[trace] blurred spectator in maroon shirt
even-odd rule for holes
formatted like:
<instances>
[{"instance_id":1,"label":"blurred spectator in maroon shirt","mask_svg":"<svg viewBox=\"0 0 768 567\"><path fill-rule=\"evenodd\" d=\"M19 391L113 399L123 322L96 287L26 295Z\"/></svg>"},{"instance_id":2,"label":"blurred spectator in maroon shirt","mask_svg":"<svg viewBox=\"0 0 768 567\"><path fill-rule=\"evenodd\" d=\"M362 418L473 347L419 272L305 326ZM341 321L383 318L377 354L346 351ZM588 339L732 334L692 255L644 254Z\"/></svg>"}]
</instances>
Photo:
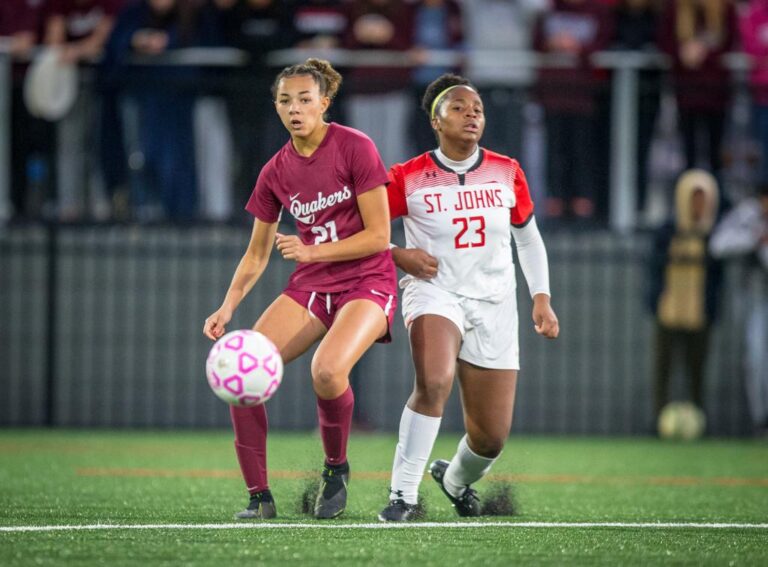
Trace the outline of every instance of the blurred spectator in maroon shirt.
<instances>
[{"instance_id":1,"label":"blurred spectator in maroon shirt","mask_svg":"<svg viewBox=\"0 0 768 567\"><path fill-rule=\"evenodd\" d=\"M289 5L293 14L293 27L296 33L296 47L328 48L339 47L348 26L348 19L345 2L338 0L297 0Z\"/></svg>"},{"instance_id":2,"label":"blurred spectator in maroon shirt","mask_svg":"<svg viewBox=\"0 0 768 567\"><path fill-rule=\"evenodd\" d=\"M193 66L156 65L134 66L130 64L134 56L156 56L184 48L214 46L218 40L218 30L210 7L191 0L142 0L130 4L120 12L105 50L105 63L117 78L125 81L121 93L133 100L138 111L138 150L143 157L142 167L136 173L131 197L136 217L139 221L163 218L174 221L190 221L198 214L198 184L196 164L193 112L200 86L205 84L206 76L201 68ZM155 209L157 202L157 196L162 207L161 215Z\"/></svg>"},{"instance_id":3,"label":"blurred spectator in maroon shirt","mask_svg":"<svg viewBox=\"0 0 768 567\"><path fill-rule=\"evenodd\" d=\"M426 56L428 50L460 50L463 46L463 22L461 5L455 0L422 0L416 5L414 17L414 46L410 53L415 65L412 71L411 78L412 91L415 96L409 127L410 138L414 146L411 151L412 155L435 149L436 139L430 123L424 119L421 103L426 88L434 79L447 72L462 73L461 65L452 67L429 64Z\"/></svg>"},{"instance_id":4,"label":"blurred spectator in maroon shirt","mask_svg":"<svg viewBox=\"0 0 768 567\"><path fill-rule=\"evenodd\" d=\"M349 24L341 46L353 50L380 50L405 52L413 47L413 15L412 6L402 0L362 0L349 4ZM410 81L410 71L408 67L400 66L390 66L355 66L345 76L348 91L358 93L380 93L406 88Z\"/></svg>"},{"instance_id":5,"label":"blurred spectator in maroon shirt","mask_svg":"<svg viewBox=\"0 0 768 567\"><path fill-rule=\"evenodd\" d=\"M533 28L540 14L550 9L550 0L474 0L463 3L463 20L466 39L466 75L482 94L486 123L483 140L485 146L497 152L520 159L526 166L526 172L536 206L544 207L540 201L545 190L542 135L539 125L544 118L539 109L529 104L531 90L536 73L532 66L508 64L516 57L516 52L530 52L533 47ZM535 134L529 136L526 129Z\"/></svg>"},{"instance_id":6,"label":"blurred spectator in maroon shirt","mask_svg":"<svg viewBox=\"0 0 768 567\"><path fill-rule=\"evenodd\" d=\"M620 0L616 13L615 37L612 46L617 49L653 53L658 53L661 24L660 0ZM648 180L648 159L661 99L662 70L658 69L642 69L639 74L638 126L637 147L637 208L641 211L645 208Z\"/></svg>"},{"instance_id":7,"label":"blurred spectator in maroon shirt","mask_svg":"<svg viewBox=\"0 0 768 567\"><path fill-rule=\"evenodd\" d=\"M687 169L696 166L702 146L708 150L708 167L717 175L722 168L721 143L724 132L726 109L731 97L730 72L722 65L722 55L734 48L737 34L737 21L734 7L729 0L677 0L668 2L664 16L661 42L663 48L672 58L672 79L677 101L680 127L683 138Z\"/></svg>"},{"instance_id":8,"label":"blurred spectator in maroon shirt","mask_svg":"<svg viewBox=\"0 0 768 567\"><path fill-rule=\"evenodd\" d=\"M25 0L4 0L0 4L0 39L7 40L9 44L9 51L12 56L23 56L29 53L36 42L37 18L36 10Z\"/></svg>"},{"instance_id":9,"label":"blurred spectator in maroon shirt","mask_svg":"<svg viewBox=\"0 0 768 567\"><path fill-rule=\"evenodd\" d=\"M41 0L1 0L0 5L0 41L7 42L10 55L18 60L13 65L12 79L13 83L11 109L11 201L14 213L18 217L36 216L39 212L40 204L50 190L43 186L47 183L49 160L45 156L50 153L50 130L44 122L31 116L27 110L23 100L23 79L27 66L26 60L37 42L41 17L40 10Z\"/></svg>"},{"instance_id":10,"label":"blurred spectator in maroon shirt","mask_svg":"<svg viewBox=\"0 0 768 567\"><path fill-rule=\"evenodd\" d=\"M79 220L89 215L99 219L105 219L109 214L102 176L95 159L101 128L100 109L95 103L92 89L82 88L82 84L76 103L69 112L56 126L56 180L57 198L55 214L63 221ZM113 27L115 16L123 4L123 0L48 0L44 9L43 44L60 49L60 60L65 63L92 62L100 56Z\"/></svg>"},{"instance_id":11,"label":"blurred spectator in maroon shirt","mask_svg":"<svg viewBox=\"0 0 768 567\"><path fill-rule=\"evenodd\" d=\"M753 106L752 120L754 127L754 132L760 147L761 158L760 162L759 179L760 184L768 184L768 0L752 0L744 9L740 22L743 51L752 57L752 68L750 74L750 84Z\"/></svg>"},{"instance_id":12,"label":"blurred spectator in maroon shirt","mask_svg":"<svg viewBox=\"0 0 768 567\"><path fill-rule=\"evenodd\" d=\"M213 5L218 13L223 39L226 44L245 50L249 53L251 65L260 67L266 64L266 57L271 51L288 47L295 43L295 33L293 27L293 15L286 2L277 0L212 0Z\"/></svg>"},{"instance_id":13,"label":"blurred spectator in maroon shirt","mask_svg":"<svg viewBox=\"0 0 768 567\"><path fill-rule=\"evenodd\" d=\"M598 89L607 87L607 76L594 70L590 64L590 55L606 47L612 36L611 13L607 8L591 0L555 0L553 10L543 13L537 23L534 35L534 48L543 54L570 57L576 67L544 68L539 72L536 92L546 114L547 148L547 179L548 197L546 203L546 214L551 217L560 217L569 212L580 219L594 216L598 188L603 185L597 161L604 158L598 150L599 126L596 122Z\"/></svg>"},{"instance_id":14,"label":"blurred spectator in maroon shirt","mask_svg":"<svg viewBox=\"0 0 768 567\"><path fill-rule=\"evenodd\" d=\"M347 9L347 2L340 0L295 0L286 3L292 15L292 34L295 47L315 50L324 49L339 48L349 25ZM339 91L329 112L329 119L345 122L346 92L346 86ZM322 58L330 58L326 55L321 55Z\"/></svg>"},{"instance_id":15,"label":"blurred spectator in maroon shirt","mask_svg":"<svg viewBox=\"0 0 768 567\"><path fill-rule=\"evenodd\" d=\"M124 3L124 0L49 0L45 10L46 15L44 43L48 45L56 45L63 46L62 60L72 62L91 59L99 56L114 24L114 18Z\"/></svg>"},{"instance_id":16,"label":"blurred spectator in maroon shirt","mask_svg":"<svg viewBox=\"0 0 768 567\"><path fill-rule=\"evenodd\" d=\"M345 74L346 105L347 119L352 126L365 132L373 139L381 153L382 158L387 166L404 160L411 152L406 134L408 118L411 110L409 92L411 72L409 66L387 65L384 60L382 65L357 65L349 69ZM342 41L342 47L352 50L378 51L400 53L406 61L414 44L413 5L403 0L363 0L348 3L349 24ZM382 53L382 57L389 55Z\"/></svg>"},{"instance_id":17,"label":"blurred spectator in maroon shirt","mask_svg":"<svg viewBox=\"0 0 768 567\"><path fill-rule=\"evenodd\" d=\"M227 69L226 77L222 77L228 86L226 93L227 108L237 157L234 161L234 191L236 208L240 210L252 192L259 172L266 163L285 143L285 130L274 110L270 93L274 72L267 64L267 57L271 51L288 48L294 45L296 37L292 12L288 3L278 0L214 0L214 4L218 10L224 39L227 44L247 51L249 55L249 65L238 68Z\"/></svg>"}]
</instances>

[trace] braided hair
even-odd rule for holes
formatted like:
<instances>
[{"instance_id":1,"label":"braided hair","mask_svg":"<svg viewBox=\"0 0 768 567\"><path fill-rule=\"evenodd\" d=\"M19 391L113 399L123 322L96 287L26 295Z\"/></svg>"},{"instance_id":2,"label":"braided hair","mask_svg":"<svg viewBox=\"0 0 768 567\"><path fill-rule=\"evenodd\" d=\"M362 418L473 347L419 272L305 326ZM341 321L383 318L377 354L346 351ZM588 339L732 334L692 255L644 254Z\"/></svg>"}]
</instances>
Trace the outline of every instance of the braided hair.
<instances>
[{"instance_id":1,"label":"braided hair","mask_svg":"<svg viewBox=\"0 0 768 567\"><path fill-rule=\"evenodd\" d=\"M307 75L311 76L318 85L321 96L326 96L333 100L341 85L342 81L342 77L327 60L313 58L309 58L303 63L297 64L284 68L276 77L271 88L273 99L276 95L278 86L282 79L291 77Z\"/></svg>"}]
</instances>

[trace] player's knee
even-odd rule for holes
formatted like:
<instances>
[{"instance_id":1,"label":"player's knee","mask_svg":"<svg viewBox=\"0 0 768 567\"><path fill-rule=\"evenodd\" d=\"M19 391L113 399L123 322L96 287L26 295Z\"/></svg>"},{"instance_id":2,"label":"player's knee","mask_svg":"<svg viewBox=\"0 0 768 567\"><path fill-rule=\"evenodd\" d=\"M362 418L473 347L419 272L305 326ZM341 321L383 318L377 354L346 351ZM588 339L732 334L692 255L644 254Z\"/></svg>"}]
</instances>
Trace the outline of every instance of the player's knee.
<instances>
[{"instance_id":1,"label":"player's knee","mask_svg":"<svg viewBox=\"0 0 768 567\"><path fill-rule=\"evenodd\" d=\"M414 394L421 404L432 407L440 408L444 405L450 394L452 382L451 377L445 378L436 377L418 379L417 381Z\"/></svg>"},{"instance_id":2,"label":"player's knee","mask_svg":"<svg viewBox=\"0 0 768 567\"><path fill-rule=\"evenodd\" d=\"M506 437L498 436L490 434L492 435L480 435L470 439L470 447L474 453L480 456L491 459L498 457L501 453L504 447Z\"/></svg>"},{"instance_id":3,"label":"player's knee","mask_svg":"<svg viewBox=\"0 0 768 567\"><path fill-rule=\"evenodd\" d=\"M314 360L312 363L311 370L313 385L316 392L323 392L332 389L341 382L347 380L347 371L330 361Z\"/></svg>"}]
</instances>

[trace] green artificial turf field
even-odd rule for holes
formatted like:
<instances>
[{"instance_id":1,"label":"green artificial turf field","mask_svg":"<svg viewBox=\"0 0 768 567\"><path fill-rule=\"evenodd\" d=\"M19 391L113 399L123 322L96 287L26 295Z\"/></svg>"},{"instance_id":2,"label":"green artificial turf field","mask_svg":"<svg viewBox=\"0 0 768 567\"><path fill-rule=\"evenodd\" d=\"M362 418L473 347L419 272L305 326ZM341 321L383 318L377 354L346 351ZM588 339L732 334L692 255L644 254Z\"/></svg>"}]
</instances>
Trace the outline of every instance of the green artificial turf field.
<instances>
[{"instance_id":1,"label":"green artificial turf field","mask_svg":"<svg viewBox=\"0 0 768 567\"><path fill-rule=\"evenodd\" d=\"M247 504L229 432L0 430L0 565L326 565L408 565L453 567L457 565L573 564L640 565L768 565L768 443L764 441L710 440L693 443L664 442L648 439L512 437L491 475L476 486L482 495L510 485L517 511L514 515L460 520L428 475L421 487L428 514L423 523L382 526L375 516L385 504L395 435L354 434L350 443L350 501L346 512L339 520L320 522L300 512L303 491L317 482L322 456L319 438L313 434L272 433L270 440L271 485L280 517L267 522L235 524L232 514ZM451 458L458 436L442 434L432 457Z\"/></svg>"}]
</instances>

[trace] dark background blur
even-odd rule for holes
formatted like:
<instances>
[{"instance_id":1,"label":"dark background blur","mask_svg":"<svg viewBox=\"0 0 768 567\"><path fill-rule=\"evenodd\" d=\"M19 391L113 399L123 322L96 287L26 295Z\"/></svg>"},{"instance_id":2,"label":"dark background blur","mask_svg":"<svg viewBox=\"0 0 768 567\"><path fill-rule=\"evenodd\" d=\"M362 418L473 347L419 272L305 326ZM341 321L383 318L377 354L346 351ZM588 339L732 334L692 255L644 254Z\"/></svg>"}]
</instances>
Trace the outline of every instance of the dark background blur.
<instances>
[{"instance_id":1,"label":"dark background blur","mask_svg":"<svg viewBox=\"0 0 768 567\"><path fill-rule=\"evenodd\" d=\"M436 146L419 99L428 83L447 70L464 74L481 90L488 120L482 146L517 158L525 169L549 255L554 306L561 321L561 339L546 342L533 334L526 280L518 273L522 367L514 431L535 433L654 434L658 397L654 264L661 260L657 229L678 215L674 189L682 173L694 168L712 175L719 189L718 216L749 200L768 179L768 63L768 33L768 2L613 0L342 1L192 0L5 0L0 8L0 335L0 425L139 427L219 427L229 423L226 407L211 394L203 376L209 342L200 334L204 318L218 306L246 245L252 221L242 209L263 164L289 139L275 114L268 89L280 68L316 55L331 60L346 79L329 118L360 129L375 140L387 167ZM766 271L748 254L724 261L715 315L706 320L705 378L701 400L709 434L738 436L763 432L765 416L752 409L745 385L748 314L767 299ZM391 346L376 345L354 370L357 427L394 431L413 379L405 329L398 314ZM77 65L78 97L61 117L31 102L24 81L36 57L53 46L62 63ZM269 404L271 425L287 429L312 429L317 424L307 354L288 368L281 390ZM275 255L261 281L238 311L229 329L248 327L281 290L293 266ZM685 356L673 368L668 399L690 399ZM447 430L461 430L461 414L455 394L443 423ZM393 239L402 244L402 226L393 224Z\"/></svg>"}]
</instances>

